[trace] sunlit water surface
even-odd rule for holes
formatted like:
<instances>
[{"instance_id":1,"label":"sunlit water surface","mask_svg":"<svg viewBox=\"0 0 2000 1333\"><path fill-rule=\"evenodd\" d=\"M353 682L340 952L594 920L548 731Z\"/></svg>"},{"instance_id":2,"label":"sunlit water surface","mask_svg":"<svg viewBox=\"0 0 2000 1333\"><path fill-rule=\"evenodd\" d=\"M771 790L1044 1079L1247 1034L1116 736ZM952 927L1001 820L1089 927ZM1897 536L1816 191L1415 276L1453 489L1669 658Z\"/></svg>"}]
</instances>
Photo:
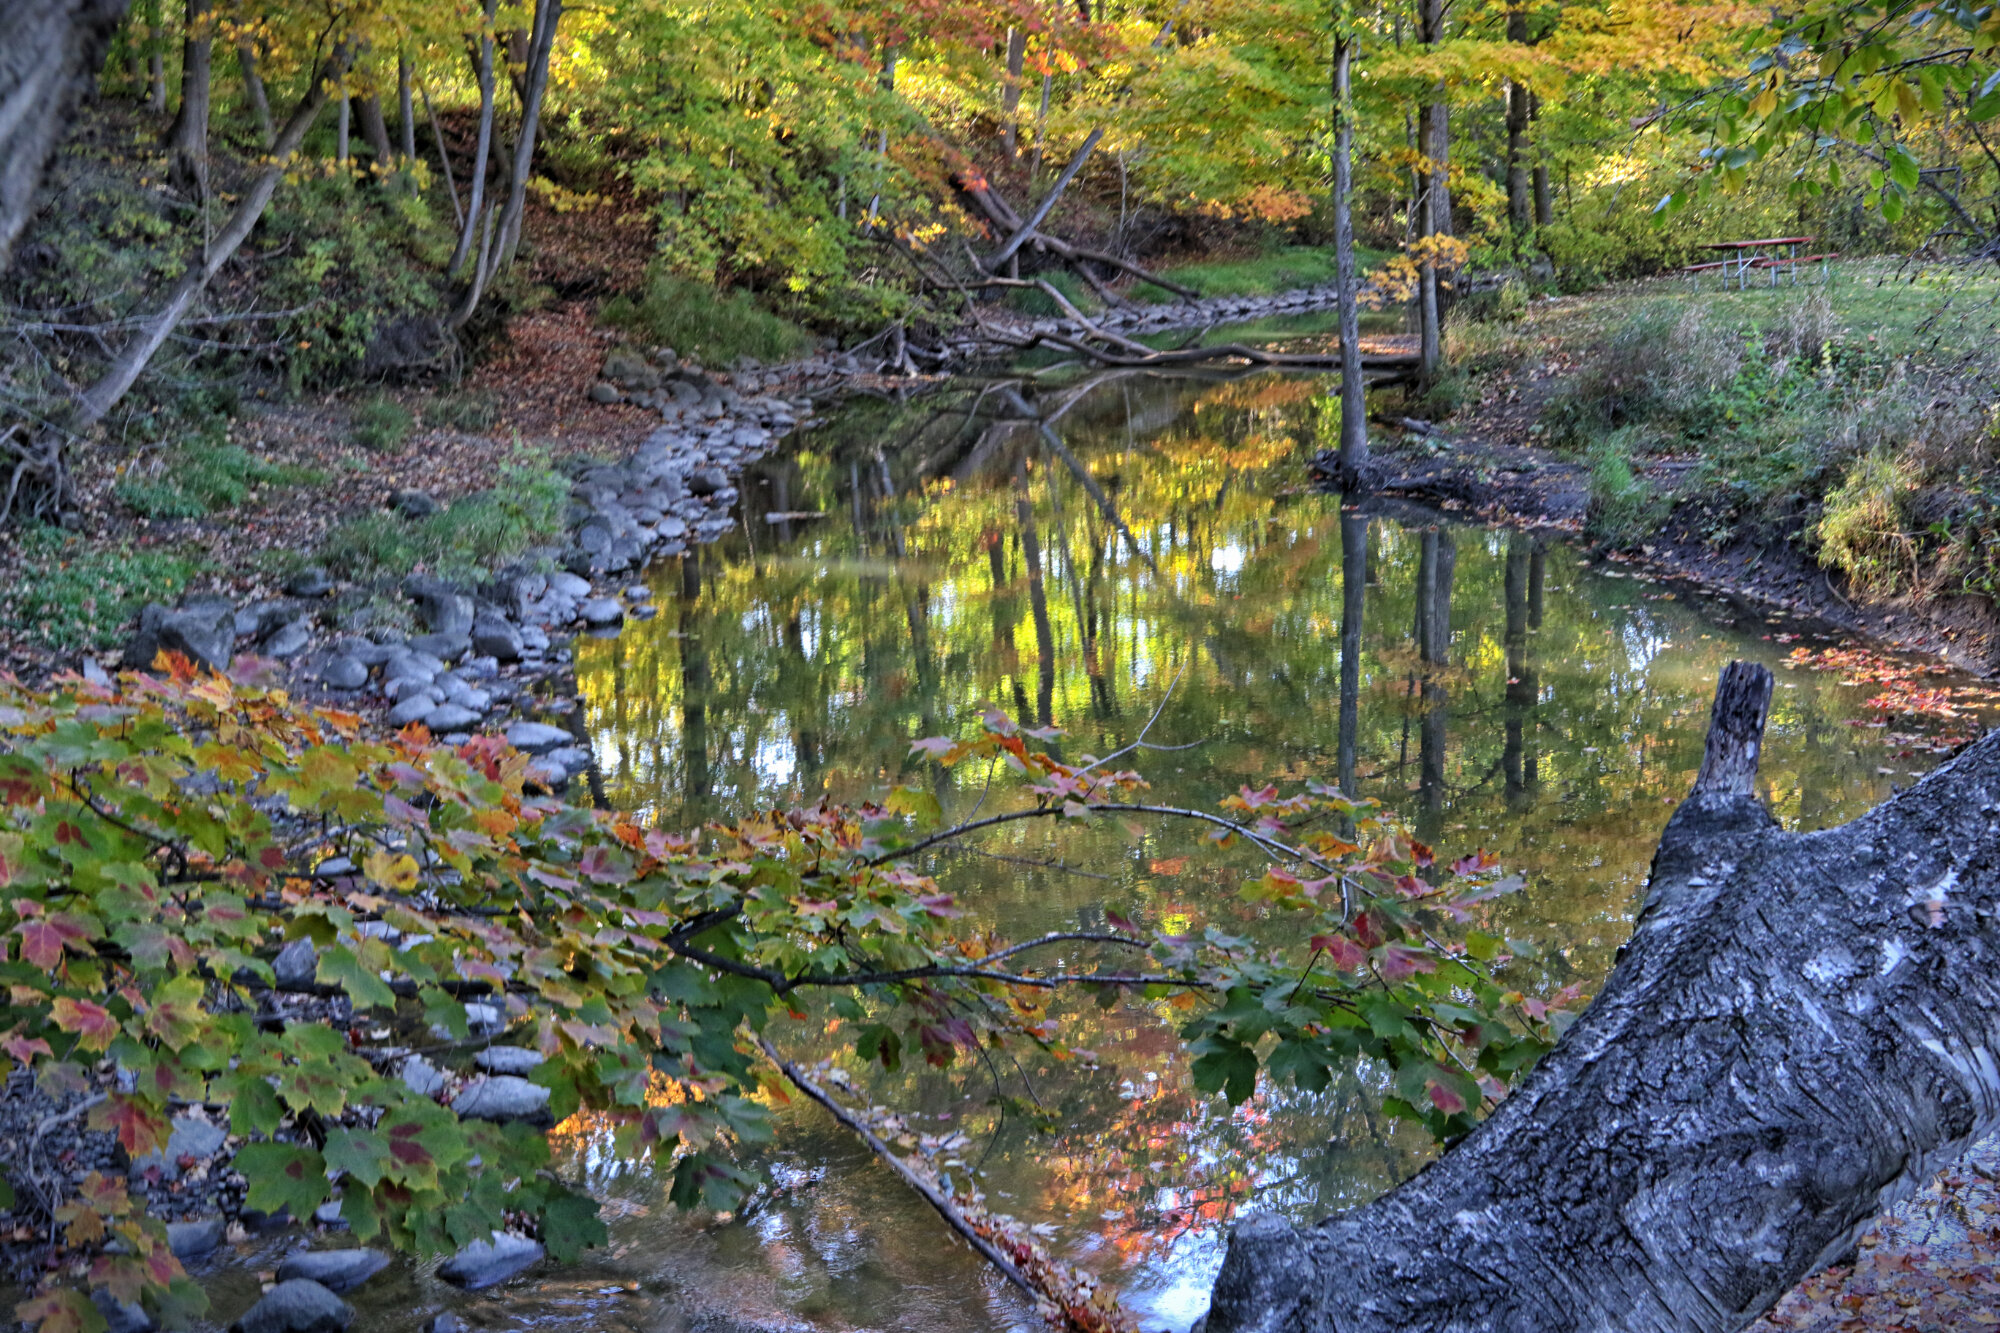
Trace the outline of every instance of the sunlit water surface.
<instances>
[{"instance_id":1,"label":"sunlit water surface","mask_svg":"<svg viewBox=\"0 0 2000 1333\"><path fill-rule=\"evenodd\" d=\"M1157 802L1207 808L1240 786L1341 778L1343 639L1357 652L1348 734L1353 784L1403 814L1445 854L1488 848L1526 878L1499 923L1545 947L1530 983L1595 987L1624 937L1657 834L1698 767L1708 696L1720 667L1736 656L1777 664L1812 632L1587 562L1573 548L1535 536L1451 525L1413 509L1342 507L1304 484L1303 466L1330 421L1321 381L1267 376L1228 383L1133 377L1041 398L1055 433L963 421L970 400L855 409L745 479L742 526L728 542L652 571L661 615L578 647L577 669L606 798L674 828L772 803L862 799L903 781L933 789L949 816L1021 803L983 768L938 769L908 755L912 738L972 733L984 707L1064 728L1063 755L1103 755L1136 738L1195 748L1142 756ZM1252 1207L1313 1219L1377 1195L1428 1160L1428 1138L1382 1114L1374 1070L1354 1070L1321 1095L1268 1091L1235 1112L1189 1087L1169 1005L1128 1002L1107 1012L1082 1004L1068 1030L1098 1064L1015 1059L857 1077L923 1135L966 1134L959 1156L995 1208L1039 1227L1063 1257L1108 1279L1151 1328L1182 1330L1203 1310L1228 1219ZM412 1311L452 1305L491 1328L674 1329L722 1314L758 1326L959 1330L1035 1327L1035 1315L818 1109L795 1101L761 1162L778 1187L739 1217L677 1214L654 1174L625 1163L588 1127L570 1138L574 1171L605 1201L615 1243L580 1268L466 1299L414 1271L358 1298L365 1327L406 1327ZM1256 926L1235 893L1248 863L1209 852L1191 829L1025 821L929 865L979 924L1012 938L1129 915L1162 930ZM1816 828L1851 818L1936 763L1941 730L1895 738L1838 675L1781 669L1759 786L1787 827Z\"/></svg>"}]
</instances>

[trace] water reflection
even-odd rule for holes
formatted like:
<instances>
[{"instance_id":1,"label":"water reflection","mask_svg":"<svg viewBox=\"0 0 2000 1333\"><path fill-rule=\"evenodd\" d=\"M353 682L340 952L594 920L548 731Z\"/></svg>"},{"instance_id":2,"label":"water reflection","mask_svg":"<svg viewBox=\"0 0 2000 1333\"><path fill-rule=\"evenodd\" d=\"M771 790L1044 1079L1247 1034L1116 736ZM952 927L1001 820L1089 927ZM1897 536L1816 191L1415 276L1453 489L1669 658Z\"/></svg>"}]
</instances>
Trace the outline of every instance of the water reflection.
<instances>
[{"instance_id":1,"label":"water reflection","mask_svg":"<svg viewBox=\"0 0 2000 1333\"><path fill-rule=\"evenodd\" d=\"M1657 833L1698 767L1709 689L1730 658L1782 659L1781 629L1685 592L1588 567L1573 549L1532 535L1453 526L1428 513L1305 490L1300 467L1329 419L1318 381L1267 376L1227 384L1124 377L1020 402L1005 394L859 411L747 480L741 534L653 575L668 612L611 640L582 643L577 664L608 799L680 827L758 804L865 797L896 781L923 782L951 814L990 799L987 771L939 771L907 757L911 738L969 731L983 706L1066 729L1064 754L1105 754L1137 736L1193 748L1144 756L1160 802L1205 807L1243 783L1329 781L1397 807L1445 851L1493 850L1527 879L1496 924L1543 940L1548 980L1594 985L1622 940ZM1250 1204L1312 1217L1370 1198L1425 1161L1428 1142L1382 1114L1376 1071L1349 1070L1324 1093L1268 1092L1236 1112L1191 1092L1176 1054L1174 1006L1133 1002L1071 1015L1098 1067L1027 1059L874 1079L874 1092L927 1134L968 1133L967 1163L997 1208L1046 1226L1068 1258L1112 1277L1155 1326L1184 1328L1203 1306L1225 1219ZM786 1184L744 1221L673 1220L656 1191L619 1233L638 1272L662 1249L733 1275L764 1304L826 1324L923 1329L1036 1322L892 1182L809 1110L789 1109L773 1162ZM932 866L983 922L1012 937L1130 912L1166 929L1257 926L1234 892L1242 866L1179 831L1021 822ZM1851 817L1933 760L1890 760L1857 721L1870 690L1782 670L1760 782L1786 824L1811 828ZM1041 422L995 420L1011 403Z\"/></svg>"}]
</instances>

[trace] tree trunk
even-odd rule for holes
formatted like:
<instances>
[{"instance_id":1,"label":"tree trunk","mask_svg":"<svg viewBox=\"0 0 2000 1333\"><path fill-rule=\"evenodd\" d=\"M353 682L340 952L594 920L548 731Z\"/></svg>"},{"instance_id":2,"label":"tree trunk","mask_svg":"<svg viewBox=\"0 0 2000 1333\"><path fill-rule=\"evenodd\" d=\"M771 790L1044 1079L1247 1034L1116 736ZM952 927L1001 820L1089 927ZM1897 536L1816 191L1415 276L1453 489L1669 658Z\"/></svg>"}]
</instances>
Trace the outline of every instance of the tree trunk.
<instances>
[{"instance_id":1,"label":"tree trunk","mask_svg":"<svg viewBox=\"0 0 2000 1333\"><path fill-rule=\"evenodd\" d=\"M412 64L406 51L398 55L398 103L400 139L400 165L407 169L414 166L417 157Z\"/></svg>"},{"instance_id":2,"label":"tree trunk","mask_svg":"<svg viewBox=\"0 0 2000 1333\"><path fill-rule=\"evenodd\" d=\"M150 110L156 115L165 113L168 100L164 61L164 31L156 20L148 29L148 63L151 88L148 105Z\"/></svg>"},{"instance_id":3,"label":"tree trunk","mask_svg":"<svg viewBox=\"0 0 2000 1333\"><path fill-rule=\"evenodd\" d=\"M1337 753L1337 781L1342 795L1358 800L1357 775L1358 698L1367 577L1368 518L1359 512L1355 495L1342 493L1339 518L1342 547L1342 604Z\"/></svg>"},{"instance_id":4,"label":"tree trunk","mask_svg":"<svg viewBox=\"0 0 2000 1333\"><path fill-rule=\"evenodd\" d=\"M80 96L89 89L128 7L129 0L7 0L0 4L0 271L6 268L12 246L32 216L43 171L70 122L70 114Z\"/></svg>"},{"instance_id":5,"label":"tree trunk","mask_svg":"<svg viewBox=\"0 0 2000 1333\"><path fill-rule=\"evenodd\" d=\"M1538 227L1545 227L1553 224L1549 171L1547 164L1547 154L1539 132L1534 136L1535 142L1536 161L1533 172L1533 190L1535 222ZM1533 123L1539 123L1541 109L1538 97L1530 93L1530 118Z\"/></svg>"},{"instance_id":6,"label":"tree trunk","mask_svg":"<svg viewBox=\"0 0 2000 1333\"><path fill-rule=\"evenodd\" d=\"M1353 244L1352 205L1352 150L1354 111L1351 90L1351 72L1354 42L1351 22L1344 22L1336 38L1332 96L1336 127L1334 161L1333 201L1341 359L1340 402L1339 485L1343 491L1358 490L1368 459L1366 383L1359 344L1358 285Z\"/></svg>"},{"instance_id":7,"label":"tree trunk","mask_svg":"<svg viewBox=\"0 0 2000 1333\"><path fill-rule=\"evenodd\" d=\"M346 90L342 88L337 99L336 128L336 163L344 172L350 164L352 99Z\"/></svg>"},{"instance_id":8,"label":"tree trunk","mask_svg":"<svg viewBox=\"0 0 2000 1333\"><path fill-rule=\"evenodd\" d=\"M1102 127L1093 128L1035 211L1013 234L996 254L985 262L988 272L997 272L1035 232L1094 151L1104 134Z\"/></svg>"},{"instance_id":9,"label":"tree trunk","mask_svg":"<svg viewBox=\"0 0 2000 1333\"><path fill-rule=\"evenodd\" d=\"M1019 112L1026 40L1025 28L1009 27L1006 38L1006 74L1002 92L1003 143L1009 165L1013 164L1018 160Z\"/></svg>"},{"instance_id":10,"label":"tree trunk","mask_svg":"<svg viewBox=\"0 0 2000 1333\"><path fill-rule=\"evenodd\" d=\"M496 269L511 265L518 250L524 216L526 196L538 134L539 120L547 88L552 50L562 11L562 0L537 0L534 29L529 42L529 57L521 128L515 146L508 202L501 221L500 244L496 254Z\"/></svg>"},{"instance_id":11,"label":"tree trunk","mask_svg":"<svg viewBox=\"0 0 2000 1333\"><path fill-rule=\"evenodd\" d=\"M1214 1288L1207 1333L1574 1333L1723 1333L1743 1328L1811 1272L1847 1252L1872 1219L2000 1125L2000 734L1990 736L1871 813L1834 830L1786 833L1751 792L1772 683L1764 667L1735 662L1721 676L1700 777L1663 832L1634 934L1599 996L1546 1058L1473 1134L1413 1179L1372 1203L1304 1229L1267 1214L1238 1225Z\"/></svg>"},{"instance_id":12,"label":"tree trunk","mask_svg":"<svg viewBox=\"0 0 2000 1333\"><path fill-rule=\"evenodd\" d=\"M1527 155L1527 134L1530 117L1530 92L1523 83L1511 79L1505 84L1506 184L1510 224L1517 239L1528 231L1532 218ZM1508 10L1505 35L1510 42L1524 45L1529 38L1526 11L1517 8Z\"/></svg>"},{"instance_id":13,"label":"tree trunk","mask_svg":"<svg viewBox=\"0 0 2000 1333\"><path fill-rule=\"evenodd\" d=\"M275 140L275 130L265 85L261 77L256 50L252 42L246 39L238 43L239 62L247 97L258 126L260 147L268 151Z\"/></svg>"},{"instance_id":14,"label":"tree trunk","mask_svg":"<svg viewBox=\"0 0 2000 1333\"><path fill-rule=\"evenodd\" d=\"M475 58L475 77L480 93L480 115L468 187L469 196L459 240L448 268L448 276L457 277L470 256L482 224L486 179L489 169L495 109L493 25L499 0L486 0L484 20Z\"/></svg>"},{"instance_id":15,"label":"tree trunk","mask_svg":"<svg viewBox=\"0 0 2000 1333\"><path fill-rule=\"evenodd\" d=\"M207 198L209 121L213 35L209 21L210 0L186 0L180 107L165 139L170 156L169 178L177 187L201 199Z\"/></svg>"},{"instance_id":16,"label":"tree trunk","mask_svg":"<svg viewBox=\"0 0 2000 1333\"><path fill-rule=\"evenodd\" d=\"M1424 160L1424 201L1422 234L1426 239L1450 234L1452 226L1448 178L1448 107L1439 84L1432 101L1421 108L1419 118L1419 147ZM1420 372L1426 385L1442 370L1440 277L1433 248L1426 246L1420 266ZM1444 39L1445 0L1420 0L1420 41L1432 48Z\"/></svg>"},{"instance_id":17,"label":"tree trunk","mask_svg":"<svg viewBox=\"0 0 2000 1333\"><path fill-rule=\"evenodd\" d=\"M393 170L395 158L378 94L371 93L359 100L359 114L364 138L369 145L374 161L372 165L379 176Z\"/></svg>"}]
</instances>

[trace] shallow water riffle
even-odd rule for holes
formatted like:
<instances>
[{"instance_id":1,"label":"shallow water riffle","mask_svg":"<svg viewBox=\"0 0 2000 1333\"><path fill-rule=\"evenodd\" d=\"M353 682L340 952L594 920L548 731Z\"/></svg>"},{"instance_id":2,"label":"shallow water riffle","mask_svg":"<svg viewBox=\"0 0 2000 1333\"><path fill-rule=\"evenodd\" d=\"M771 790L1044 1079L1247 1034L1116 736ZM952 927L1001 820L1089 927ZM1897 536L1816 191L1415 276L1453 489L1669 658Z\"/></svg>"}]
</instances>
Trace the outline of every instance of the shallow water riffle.
<instances>
[{"instance_id":1,"label":"shallow water riffle","mask_svg":"<svg viewBox=\"0 0 2000 1333\"><path fill-rule=\"evenodd\" d=\"M913 402L855 407L744 479L740 529L726 542L652 571L662 614L580 647L576 664L604 797L674 828L773 803L862 799L903 781L934 791L948 818L1020 805L1003 775L912 758L913 738L971 734L984 708L1063 728L1062 755L1104 755L1139 736L1179 749L1137 755L1158 803L1206 808L1243 785L1343 782L1401 812L1447 856L1485 847L1522 875L1525 887L1494 910L1507 933L1540 941L1535 984L1595 988L1624 936L1657 834L1699 765L1709 692L1722 665L1741 656L1779 668L1759 789L1788 827L1813 828L1846 820L1935 764L1964 719L1879 725L1874 686L1780 665L1792 649L1822 644L1811 627L1769 621L1734 604L1590 563L1553 537L1476 528L1384 502L1350 507L1305 485L1304 461L1332 427L1324 380L1266 375L1234 380L1110 377L1033 395L1041 423L991 421L1005 394L972 386ZM1353 1069L1319 1095L1267 1090L1236 1111L1191 1089L1170 1003L1067 1008L1070 1035L1096 1062L1021 1055L887 1074L850 1060L857 1082L997 1209L1039 1227L1062 1256L1109 1279L1152 1328L1184 1329L1202 1309L1227 1220L1248 1207L1312 1218L1374 1196L1427 1160L1429 1140L1382 1113L1379 1070ZM674 1302L695 1295L750 1322L929 1330L1033 1326L1034 1316L816 1107L778 1107L776 1141L754 1157L775 1183L738 1217L676 1216L653 1175L619 1159L590 1124L566 1127L575 1170L609 1203L615 1245L591 1270ZM1155 929L1255 928L1255 911L1236 895L1249 863L1184 826L1019 821L927 863L978 926L1011 938L1128 915ZM519 1327L626 1326L605 1313L565 1314L531 1284L487 1305L515 1309ZM804 1054L827 1049L823 1014L776 1035Z\"/></svg>"}]
</instances>

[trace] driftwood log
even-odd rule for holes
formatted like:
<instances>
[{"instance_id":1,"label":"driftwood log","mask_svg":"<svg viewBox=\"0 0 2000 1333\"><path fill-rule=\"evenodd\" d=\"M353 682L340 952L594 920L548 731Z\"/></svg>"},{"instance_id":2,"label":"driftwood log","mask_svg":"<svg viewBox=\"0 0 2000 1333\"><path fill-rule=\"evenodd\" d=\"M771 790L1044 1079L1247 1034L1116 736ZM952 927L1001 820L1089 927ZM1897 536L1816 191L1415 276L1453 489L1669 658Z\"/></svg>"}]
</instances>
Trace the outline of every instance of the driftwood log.
<instances>
[{"instance_id":1,"label":"driftwood log","mask_svg":"<svg viewBox=\"0 0 2000 1333\"><path fill-rule=\"evenodd\" d=\"M1831 831L1785 833L1751 792L1772 683L1763 667L1734 663L1720 680L1701 776L1662 834L1637 928L1599 996L1540 1065L1476 1132L1408 1182L1370 1204L1303 1229L1266 1214L1238 1225L1213 1290L1206 1333L1576 1333L1580 1330L1696 1333L1743 1328L1809 1273L1848 1252L1868 1222L2000 1124L2000 735L1989 737L1871 813Z\"/></svg>"}]
</instances>

